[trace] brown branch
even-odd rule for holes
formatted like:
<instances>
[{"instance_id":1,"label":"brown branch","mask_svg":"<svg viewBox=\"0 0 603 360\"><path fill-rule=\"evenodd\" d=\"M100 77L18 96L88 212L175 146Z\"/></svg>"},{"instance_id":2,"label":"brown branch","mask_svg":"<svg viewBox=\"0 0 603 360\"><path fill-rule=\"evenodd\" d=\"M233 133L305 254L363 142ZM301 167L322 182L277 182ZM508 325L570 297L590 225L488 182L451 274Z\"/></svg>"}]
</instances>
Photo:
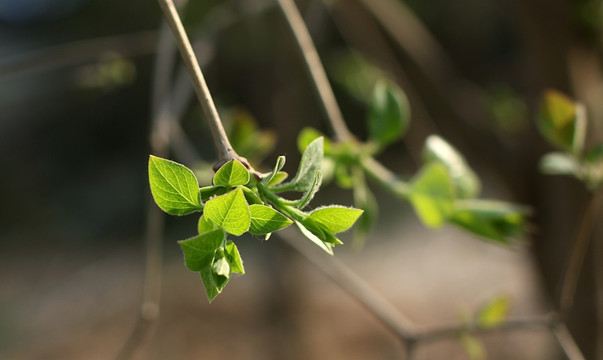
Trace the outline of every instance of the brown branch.
<instances>
[{"instance_id":1,"label":"brown branch","mask_svg":"<svg viewBox=\"0 0 603 360\"><path fill-rule=\"evenodd\" d=\"M577 235L563 280L559 300L559 310L562 318L566 317L572 306L574 299L579 278L582 271L585 256L589 247L591 236L597 217L598 210L603 199L603 191L599 191L591 196L584 214L580 222Z\"/></svg>"},{"instance_id":2,"label":"brown branch","mask_svg":"<svg viewBox=\"0 0 603 360\"><path fill-rule=\"evenodd\" d=\"M312 79L318 96L328 120L337 139L343 141L355 138L346 125L322 64L308 30L293 0L278 0L281 9L293 34L302 56L305 62L306 67Z\"/></svg>"},{"instance_id":3,"label":"brown branch","mask_svg":"<svg viewBox=\"0 0 603 360\"><path fill-rule=\"evenodd\" d=\"M196 94L208 122L217 153L218 160L214 167L217 169L226 162L236 159L248 167L251 168L247 160L241 157L235 152L230 143L223 127L216 108L189 40L184 29L180 18L172 0L158 0L160 7L176 41L182 57L191 77Z\"/></svg>"}]
</instances>

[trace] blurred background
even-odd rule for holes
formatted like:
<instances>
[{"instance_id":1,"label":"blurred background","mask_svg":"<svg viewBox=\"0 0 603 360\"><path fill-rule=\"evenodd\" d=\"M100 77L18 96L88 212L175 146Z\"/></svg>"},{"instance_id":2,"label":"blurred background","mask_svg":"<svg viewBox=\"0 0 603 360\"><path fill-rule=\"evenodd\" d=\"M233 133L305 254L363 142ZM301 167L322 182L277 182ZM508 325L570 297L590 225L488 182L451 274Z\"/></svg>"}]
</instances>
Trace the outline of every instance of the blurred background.
<instances>
[{"instance_id":1,"label":"blurred background","mask_svg":"<svg viewBox=\"0 0 603 360\"><path fill-rule=\"evenodd\" d=\"M549 86L585 102L590 119L589 144L602 141L601 0L461 0L453 2L440 0L299 0L298 5L314 39L349 127L361 140L366 138L367 91L381 75L397 82L409 97L413 115L409 133L379 158L391 170L410 176L418 169L416 159L428 134L439 134L459 149L483 180L484 197L502 199L532 206L531 233L527 243L510 248L488 243L449 226L437 231L425 229L408 206L374 186L381 217L362 250L351 248L349 239L335 254L421 328L452 326L496 295L510 299L510 317L545 315L552 307L588 194L580 183L570 178L545 176L538 172L538 158L551 149L536 131L533 119L541 92ZM212 140L179 62L155 65L162 20L157 3L139 0L0 0L0 315L0 359L112 359L120 352L136 323L143 289L145 221L150 199L147 172L152 116L162 95L181 120L174 148L167 156L196 168L201 175L215 159ZM208 305L199 275L186 270L176 241L195 235L196 218L165 218L163 286L160 318L148 341L133 356L138 359L404 359L403 345L379 321L308 262L276 238L267 242L247 236L236 240L245 262L246 275L233 279L214 303ZM277 155L287 154L287 171L294 172L298 158L296 135L306 125L331 133L289 30L274 0L190 0L181 13L220 111L231 131L256 123L255 167L269 169ZM568 326L587 359L603 359L601 294L602 251L589 250ZM540 331L481 335L490 359L563 359L551 334ZM457 340L453 339L418 347L418 359L465 359L469 357ZM329 183L312 204L351 203L351 193ZM159 78L168 78L167 90L154 92ZM600 243L603 231L599 225L592 237Z\"/></svg>"}]
</instances>

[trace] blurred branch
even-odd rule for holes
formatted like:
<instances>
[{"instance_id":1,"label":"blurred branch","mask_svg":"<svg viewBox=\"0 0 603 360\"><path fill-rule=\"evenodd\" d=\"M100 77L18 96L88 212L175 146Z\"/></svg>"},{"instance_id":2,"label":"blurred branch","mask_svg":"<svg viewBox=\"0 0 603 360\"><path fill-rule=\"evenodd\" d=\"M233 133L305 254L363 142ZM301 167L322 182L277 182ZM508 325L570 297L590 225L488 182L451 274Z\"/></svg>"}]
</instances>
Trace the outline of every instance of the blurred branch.
<instances>
[{"instance_id":1,"label":"blurred branch","mask_svg":"<svg viewBox=\"0 0 603 360\"><path fill-rule=\"evenodd\" d=\"M157 30L150 30L132 33L82 40L33 51L6 59L0 61L0 77L17 76L37 72L48 71L67 66L96 61L102 55L112 51L117 52L121 55L129 57L155 53L158 34Z\"/></svg>"},{"instance_id":2,"label":"blurred branch","mask_svg":"<svg viewBox=\"0 0 603 360\"><path fill-rule=\"evenodd\" d=\"M557 340L568 360L586 360L576 343L571 334L564 323L557 323L555 327L551 330Z\"/></svg>"},{"instance_id":3,"label":"blurred branch","mask_svg":"<svg viewBox=\"0 0 603 360\"><path fill-rule=\"evenodd\" d=\"M603 200L603 191L600 191L590 196L585 212L580 222L575 242L571 252L571 256L563 279L559 301L559 309L561 317L565 319L572 306L574 299L579 278L582 271L585 256L589 247L590 241L598 211Z\"/></svg>"},{"instance_id":4,"label":"blurred branch","mask_svg":"<svg viewBox=\"0 0 603 360\"><path fill-rule=\"evenodd\" d=\"M344 120L331 87L327 78L326 74L308 30L293 0L277 0L288 24L292 31L314 85L320 101L334 133L337 139L343 141L353 139L354 137L347 127Z\"/></svg>"}]
</instances>

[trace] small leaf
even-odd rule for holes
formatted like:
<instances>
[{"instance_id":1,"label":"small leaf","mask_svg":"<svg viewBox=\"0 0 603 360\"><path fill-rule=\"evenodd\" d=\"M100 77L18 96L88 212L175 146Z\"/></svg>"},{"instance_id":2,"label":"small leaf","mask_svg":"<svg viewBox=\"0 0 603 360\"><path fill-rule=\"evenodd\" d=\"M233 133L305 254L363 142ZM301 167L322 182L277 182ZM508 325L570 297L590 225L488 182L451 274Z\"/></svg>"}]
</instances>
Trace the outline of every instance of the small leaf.
<instances>
[{"instance_id":1,"label":"small leaf","mask_svg":"<svg viewBox=\"0 0 603 360\"><path fill-rule=\"evenodd\" d=\"M271 187L275 186L283 182L288 176L288 174L286 172L280 171L279 172L275 174L275 175L266 185L266 186Z\"/></svg>"},{"instance_id":2,"label":"small leaf","mask_svg":"<svg viewBox=\"0 0 603 360\"><path fill-rule=\"evenodd\" d=\"M313 128L309 127L305 127L299 134L297 140L298 150L303 153L310 144L315 140L323 136L324 146L324 151L327 155L330 152L331 144L330 140L323 134L319 131Z\"/></svg>"},{"instance_id":3,"label":"small leaf","mask_svg":"<svg viewBox=\"0 0 603 360\"><path fill-rule=\"evenodd\" d=\"M213 271L216 275L223 276L227 278L231 277L230 276L230 266L226 258L225 257L221 257L214 262L212 267Z\"/></svg>"},{"instance_id":4,"label":"small leaf","mask_svg":"<svg viewBox=\"0 0 603 360\"><path fill-rule=\"evenodd\" d=\"M297 221L295 221L295 223L302 234L311 241L317 245L323 250L328 253L328 254L333 255L332 245L323 241L312 232L306 228L303 224Z\"/></svg>"},{"instance_id":5,"label":"small leaf","mask_svg":"<svg viewBox=\"0 0 603 360\"><path fill-rule=\"evenodd\" d=\"M441 163L446 166L452 179L456 193L459 198L470 198L475 197L480 193L481 185L479 178L469 166L463 156L458 151L442 138L435 135L430 135L426 140L423 152L423 157L425 162L429 162L436 161Z\"/></svg>"},{"instance_id":6,"label":"small leaf","mask_svg":"<svg viewBox=\"0 0 603 360\"><path fill-rule=\"evenodd\" d=\"M286 160L285 156L279 156L277 159L275 166L272 172L265 176L264 177L261 182L265 185L270 183L283 167L284 167Z\"/></svg>"},{"instance_id":7,"label":"small leaf","mask_svg":"<svg viewBox=\"0 0 603 360\"><path fill-rule=\"evenodd\" d=\"M274 191L294 190L303 192L308 190L313 184L316 171L321 169L321 165L323 157L324 139L321 137L316 139L308 145L302 156L296 176L289 182L273 188Z\"/></svg>"},{"instance_id":8,"label":"small leaf","mask_svg":"<svg viewBox=\"0 0 603 360\"><path fill-rule=\"evenodd\" d=\"M553 144L565 150L575 154L579 154L583 148L586 125L586 119L584 109L567 96L555 90L550 89L544 92L538 118L538 124L541 132L545 138Z\"/></svg>"},{"instance_id":9,"label":"small leaf","mask_svg":"<svg viewBox=\"0 0 603 360\"><path fill-rule=\"evenodd\" d=\"M322 181L322 174L320 171L316 171L314 181L311 188L307 190L299 201L296 207L300 209L304 208L313 198L316 193L320 188Z\"/></svg>"},{"instance_id":10,"label":"small leaf","mask_svg":"<svg viewBox=\"0 0 603 360\"><path fill-rule=\"evenodd\" d=\"M200 271L204 268L211 265L216 251L222 244L226 236L223 229L218 229L216 230L210 231L186 240L179 241L179 244L184 254L187 268L193 271Z\"/></svg>"},{"instance_id":11,"label":"small leaf","mask_svg":"<svg viewBox=\"0 0 603 360\"><path fill-rule=\"evenodd\" d=\"M476 338L472 335L465 332L460 335L459 340L462 346L465 350L471 360L482 360L486 359L486 350L483 344Z\"/></svg>"},{"instance_id":12,"label":"small leaf","mask_svg":"<svg viewBox=\"0 0 603 360\"><path fill-rule=\"evenodd\" d=\"M240 187L243 191L246 200L248 204L264 204L264 203L254 191L246 187Z\"/></svg>"},{"instance_id":13,"label":"small leaf","mask_svg":"<svg viewBox=\"0 0 603 360\"><path fill-rule=\"evenodd\" d=\"M507 319L510 309L510 299L506 296L497 296L492 299L482 307L477 316L477 321L480 327L487 328L492 328L496 327L500 325Z\"/></svg>"},{"instance_id":14,"label":"small leaf","mask_svg":"<svg viewBox=\"0 0 603 360\"><path fill-rule=\"evenodd\" d=\"M511 239L517 239L522 237L525 231L525 217L529 211L526 208L500 201L480 200L464 200L455 202L455 211L451 219L453 223L481 237L495 241L502 244L509 244Z\"/></svg>"},{"instance_id":15,"label":"small leaf","mask_svg":"<svg viewBox=\"0 0 603 360\"><path fill-rule=\"evenodd\" d=\"M245 166L236 160L231 160L218 169L213 179L214 185L219 186L231 186L244 185L248 183L250 178L249 172Z\"/></svg>"},{"instance_id":16,"label":"small leaf","mask_svg":"<svg viewBox=\"0 0 603 360\"><path fill-rule=\"evenodd\" d=\"M437 162L433 162L425 165L419 174L413 180L409 199L423 223L430 227L437 228L445 223L454 210L454 197L452 183L450 176L445 166Z\"/></svg>"},{"instance_id":17,"label":"small leaf","mask_svg":"<svg viewBox=\"0 0 603 360\"><path fill-rule=\"evenodd\" d=\"M566 153L558 152L552 152L544 155L540 160L540 168L543 173L553 175L571 175L579 177L581 172L581 167L574 157Z\"/></svg>"},{"instance_id":18,"label":"small leaf","mask_svg":"<svg viewBox=\"0 0 603 360\"><path fill-rule=\"evenodd\" d=\"M213 265L208 265L200 271L200 274L205 287L207 296L210 303L214 300L217 295L220 294L223 289L228 282L229 278L227 277L216 274L213 270Z\"/></svg>"},{"instance_id":19,"label":"small leaf","mask_svg":"<svg viewBox=\"0 0 603 360\"><path fill-rule=\"evenodd\" d=\"M200 192L201 200L205 202L206 202L212 197L218 195L222 195L226 193L230 189L220 186L206 186L199 188Z\"/></svg>"},{"instance_id":20,"label":"small leaf","mask_svg":"<svg viewBox=\"0 0 603 360\"><path fill-rule=\"evenodd\" d=\"M238 249L233 241L228 241L226 245L226 258L230 266L230 271L236 273L243 274L245 273L242 260L239 253Z\"/></svg>"},{"instance_id":21,"label":"small leaf","mask_svg":"<svg viewBox=\"0 0 603 360\"><path fill-rule=\"evenodd\" d=\"M363 210L338 206L330 206L317 209L312 212L309 217L313 220L321 224L328 232L335 233L343 232L351 227L362 214Z\"/></svg>"},{"instance_id":22,"label":"small leaf","mask_svg":"<svg viewBox=\"0 0 603 360\"><path fill-rule=\"evenodd\" d=\"M284 228L290 225L292 221L277 211L268 206L260 205L250 205L251 219L251 225L249 229L249 232L255 235L264 235Z\"/></svg>"},{"instance_id":23,"label":"small leaf","mask_svg":"<svg viewBox=\"0 0 603 360\"><path fill-rule=\"evenodd\" d=\"M215 226L203 216L202 215L199 219L198 224L198 233L201 234L211 231L215 229Z\"/></svg>"},{"instance_id":24,"label":"small leaf","mask_svg":"<svg viewBox=\"0 0 603 360\"><path fill-rule=\"evenodd\" d=\"M185 215L203 209L199 194L199 186L197 180L192 171L183 165L172 161L160 158L150 155L148 167L150 186L153 197L158 206L164 211L172 215Z\"/></svg>"},{"instance_id":25,"label":"small leaf","mask_svg":"<svg viewBox=\"0 0 603 360\"><path fill-rule=\"evenodd\" d=\"M353 188L354 184L354 181L352 176L348 170L348 167L343 165L338 165L335 169L334 174L335 180L338 186L344 189L349 189Z\"/></svg>"},{"instance_id":26,"label":"small leaf","mask_svg":"<svg viewBox=\"0 0 603 360\"><path fill-rule=\"evenodd\" d=\"M404 93L395 84L381 81L376 84L371 102L369 106L368 121L369 136L371 140L383 147L401 138L405 132L408 126L410 117L410 109L408 101Z\"/></svg>"},{"instance_id":27,"label":"small leaf","mask_svg":"<svg viewBox=\"0 0 603 360\"><path fill-rule=\"evenodd\" d=\"M214 198L206 203L204 212L204 216L217 227L221 227L229 233L236 235L241 235L249 229L251 219L250 214L249 207L245 199L245 197L240 187L228 193Z\"/></svg>"}]
</instances>

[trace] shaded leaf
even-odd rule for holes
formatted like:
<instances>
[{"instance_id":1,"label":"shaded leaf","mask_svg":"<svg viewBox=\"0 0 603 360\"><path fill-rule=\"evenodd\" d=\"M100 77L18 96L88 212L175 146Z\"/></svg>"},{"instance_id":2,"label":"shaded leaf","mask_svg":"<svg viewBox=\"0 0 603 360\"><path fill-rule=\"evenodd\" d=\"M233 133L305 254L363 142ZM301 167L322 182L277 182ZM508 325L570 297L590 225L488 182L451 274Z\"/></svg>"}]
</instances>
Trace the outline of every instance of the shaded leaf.
<instances>
[{"instance_id":1,"label":"shaded leaf","mask_svg":"<svg viewBox=\"0 0 603 360\"><path fill-rule=\"evenodd\" d=\"M461 198L471 198L476 196L480 193L481 185L480 180L473 170L469 166L463 156L458 151L442 138L435 135L431 135L426 140L423 152L423 157L425 162L439 162L446 166L452 179L457 196Z\"/></svg>"},{"instance_id":2,"label":"shaded leaf","mask_svg":"<svg viewBox=\"0 0 603 360\"><path fill-rule=\"evenodd\" d=\"M250 205L251 218L251 225L249 229L249 232L255 235L265 235L284 228L290 225L292 221L271 207L262 205Z\"/></svg>"},{"instance_id":3,"label":"shaded leaf","mask_svg":"<svg viewBox=\"0 0 603 360\"><path fill-rule=\"evenodd\" d=\"M242 260L239 253L238 249L233 241L228 241L225 248L226 258L230 266L230 271L236 273L243 274L245 273Z\"/></svg>"},{"instance_id":4,"label":"shaded leaf","mask_svg":"<svg viewBox=\"0 0 603 360\"><path fill-rule=\"evenodd\" d=\"M245 197L240 187L228 193L214 198L206 203L204 212L204 216L217 227L221 227L229 233L236 235L241 235L249 229L250 223L250 214L249 207L245 199Z\"/></svg>"},{"instance_id":5,"label":"shaded leaf","mask_svg":"<svg viewBox=\"0 0 603 360\"><path fill-rule=\"evenodd\" d=\"M436 228L444 224L454 211L454 198L452 181L446 167L440 163L435 162L426 164L420 172L414 178L411 185L411 191L409 199L420 219L428 226Z\"/></svg>"},{"instance_id":6,"label":"shaded leaf","mask_svg":"<svg viewBox=\"0 0 603 360\"><path fill-rule=\"evenodd\" d=\"M246 200L248 204L264 204L264 203L256 193L252 190L246 187L240 187L243 191Z\"/></svg>"},{"instance_id":7,"label":"shaded leaf","mask_svg":"<svg viewBox=\"0 0 603 360\"><path fill-rule=\"evenodd\" d=\"M311 241L317 245L323 250L328 253L328 254L333 255L332 244L325 242L322 240L311 231L305 227L301 222L295 221L295 223L302 234Z\"/></svg>"},{"instance_id":8,"label":"shaded leaf","mask_svg":"<svg viewBox=\"0 0 603 360\"><path fill-rule=\"evenodd\" d=\"M229 189L222 186L207 186L199 188L202 201L206 202L212 197L218 195L222 195L229 191Z\"/></svg>"},{"instance_id":9,"label":"shaded leaf","mask_svg":"<svg viewBox=\"0 0 603 360\"><path fill-rule=\"evenodd\" d=\"M322 175L321 171L316 171L314 181L310 189L307 190L299 201L296 207L300 209L304 208L313 198L316 193L320 188L322 181Z\"/></svg>"},{"instance_id":10,"label":"shaded leaf","mask_svg":"<svg viewBox=\"0 0 603 360\"><path fill-rule=\"evenodd\" d=\"M401 138L407 129L410 119L410 107L407 99L404 93L395 84L387 82L379 81L375 87L371 101L369 105L368 120L369 139L383 147Z\"/></svg>"},{"instance_id":11,"label":"shaded leaf","mask_svg":"<svg viewBox=\"0 0 603 360\"><path fill-rule=\"evenodd\" d=\"M275 177L280 171L284 167L286 160L285 156L279 156L277 159L275 166L272 172L268 174L263 178L261 182L265 185L270 184Z\"/></svg>"},{"instance_id":12,"label":"shaded leaf","mask_svg":"<svg viewBox=\"0 0 603 360\"><path fill-rule=\"evenodd\" d=\"M216 296L220 294L223 289L228 282L229 278L227 277L216 274L213 270L213 265L208 265L200 271L201 278L204 284L206 291L207 296L210 303L214 300Z\"/></svg>"},{"instance_id":13,"label":"shaded leaf","mask_svg":"<svg viewBox=\"0 0 603 360\"><path fill-rule=\"evenodd\" d=\"M200 271L205 268L212 265L212 264L216 250L220 247L225 239L226 235L223 229L215 229L217 230L210 231L186 240L183 240L178 242L184 254L186 267L193 271Z\"/></svg>"},{"instance_id":14,"label":"shaded leaf","mask_svg":"<svg viewBox=\"0 0 603 360\"><path fill-rule=\"evenodd\" d=\"M248 183L250 178L249 172L245 166L236 160L231 160L218 169L213 179L214 185L219 186L231 186L244 185Z\"/></svg>"},{"instance_id":15,"label":"shaded leaf","mask_svg":"<svg viewBox=\"0 0 603 360\"><path fill-rule=\"evenodd\" d=\"M150 186L153 197L158 206L164 211L172 215L185 215L203 209L199 194L199 186L196 178L192 171L183 165L172 161L160 158L151 155L149 159L148 169Z\"/></svg>"}]
</instances>

